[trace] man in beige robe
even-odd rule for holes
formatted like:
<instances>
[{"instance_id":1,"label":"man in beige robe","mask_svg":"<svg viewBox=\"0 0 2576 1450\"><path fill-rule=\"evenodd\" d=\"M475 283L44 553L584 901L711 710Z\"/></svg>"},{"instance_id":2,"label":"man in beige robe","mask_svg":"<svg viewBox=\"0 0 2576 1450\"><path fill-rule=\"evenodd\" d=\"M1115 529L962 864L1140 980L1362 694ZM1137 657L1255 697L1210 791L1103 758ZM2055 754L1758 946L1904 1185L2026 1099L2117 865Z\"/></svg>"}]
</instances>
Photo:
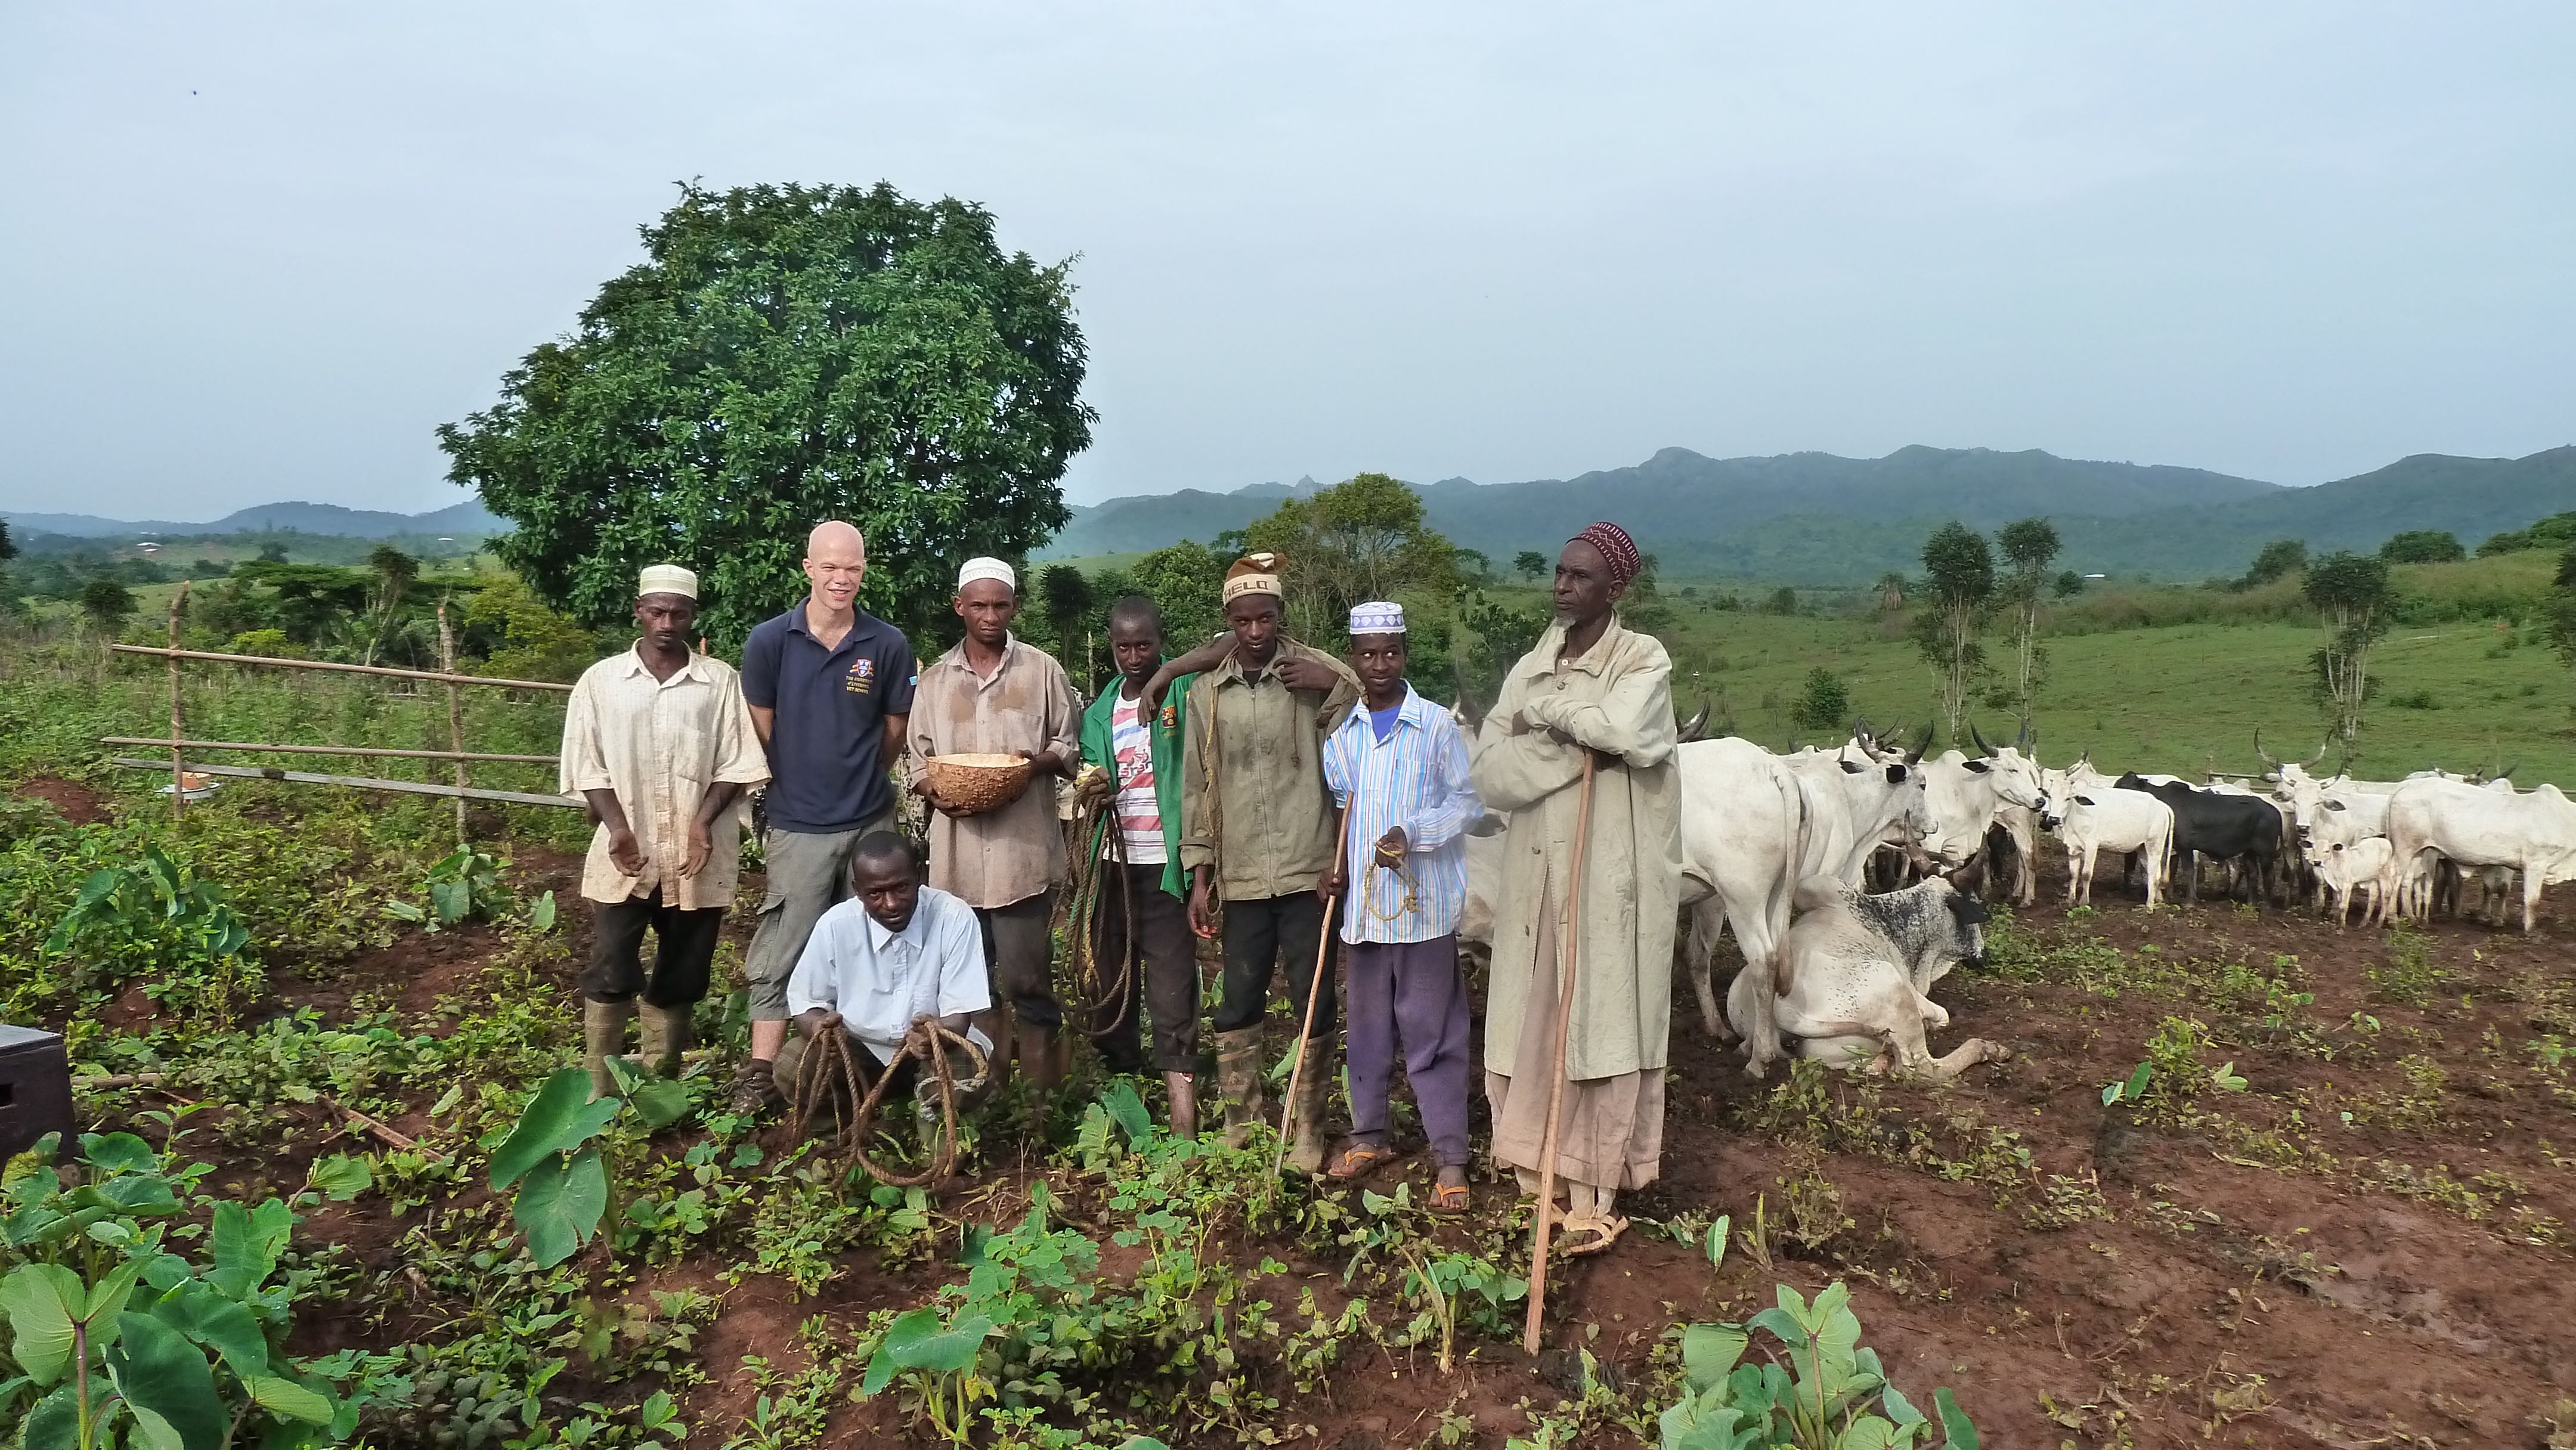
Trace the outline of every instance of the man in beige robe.
<instances>
[{"instance_id":1,"label":"man in beige robe","mask_svg":"<svg viewBox=\"0 0 2576 1450\"><path fill-rule=\"evenodd\" d=\"M1671 1007L1671 961L1679 892L1678 782L1668 656L1657 639L1621 628L1614 611L1641 563L1632 540L1614 525L1596 524L1565 546L1556 569L1556 621L1508 675L1474 750L1473 782L1487 805L1507 816L1486 1018L1486 1089L1494 1120L1494 1157L1515 1167L1527 1192L1538 1188L1563 967L1573 960L1576 989L1568 1031L1555 1172L1568 1186L1566 1254L1605 1250L1627 1225L1613 1210L1617 1191L1649 1184L1658 1175ZM1579 892L1569 911L1587 757L1595 764Z\"/></svg>"}]
</instances>

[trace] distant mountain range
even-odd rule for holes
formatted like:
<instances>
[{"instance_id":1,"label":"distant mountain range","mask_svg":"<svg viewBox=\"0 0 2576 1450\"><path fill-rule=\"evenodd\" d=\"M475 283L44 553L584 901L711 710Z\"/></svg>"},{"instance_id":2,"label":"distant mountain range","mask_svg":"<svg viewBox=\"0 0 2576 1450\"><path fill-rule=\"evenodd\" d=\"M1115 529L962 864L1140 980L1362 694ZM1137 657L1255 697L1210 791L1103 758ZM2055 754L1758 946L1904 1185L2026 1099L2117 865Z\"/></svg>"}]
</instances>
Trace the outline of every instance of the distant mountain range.
<instances>
[{"instance_id":1,"label":"distant mountain range","mask_svg":"<svg viewBox=\"0 0 2576 1450\"><path fill-rule=\"evenodd\" d=\"M210 522L110 519L97 516L0 510L13 530L100 539L164 533L179 537L252 531L291 530L310 534L366 538L412 535L487 535L507 527L475 500L420 514L353 509L337 505L295 501L246 508Z\"/></svg>"},{"instance_id":2,"label":"distant mountain range","mask_svg":"<svg viewBox=\"0 0 2576 1450\"><path fill-rule=\"evenodd\" d=\"M1640 465L1570 478L1484 486L1456 478L1418 487L1432 528L1502 564L1520 549L1548 551L1594 518L1620 519L1676 577L1738 577L1816 585L1868 583L1887 571L1919 568L1919 546L1930 529L1951 518L1988 529L2023 516L2051 517L2066 544L2064 563L2081 570L2192 579L2239 572L2269 538L2300 538L2314 549L2371 549L2400 529L2448 529L2472 548L2487 536L2576 506L2576 446L2511 460L2419 455L2354 478L2297 489L2195 469L2062 459L2041 451L1947 450L1913 445L1876 460L1810 453L1720 460L1670 447ZM1079 509L1043 554L1057 558L1135 552L1242 527L1316 485L1308 479L1294 486L1271 483L1223 494L1196 491L1121 498Z\"/></svg>"},{"instance_id":3,"label":"distant mountain range","mask_svg":"<svg viewBox=\"0 0 2576 1450\"><path fill-rule=\"evenodd\" d=\"M1949 518L1987 529L2024 516L2051 517L2066 545L2060 562L2079 571L2190 580L2239 573L2268 539L2299 538L2315 550L2370 550L2401 529L2448 529L2472 549L2489 535L2576 507L2576 445L2509 460L2417 455L2362 475L2311 487L2288 487L2196 469L2058 458L2048 453L1909 447L1874 460L1810 453L1719 459L1669 447L1640 464L1563 479L1483 485L1458 477L1418 486L1432 527L1504 568L1518 550L1548 551L1595 518L1626 523L1673 577L1735 578L1808 585L1867 584L1890 570L1917 570L1924 535ZM418 515L300 502L259 505L205 524L0 510L14 530L110 540L284 529L342 537L485 536L507 527L475 500ZM1241 528L1319 485L1310 480L1117 498L1079 507L1040 558L1136 553Z\"/></svg>"}]
</instances>

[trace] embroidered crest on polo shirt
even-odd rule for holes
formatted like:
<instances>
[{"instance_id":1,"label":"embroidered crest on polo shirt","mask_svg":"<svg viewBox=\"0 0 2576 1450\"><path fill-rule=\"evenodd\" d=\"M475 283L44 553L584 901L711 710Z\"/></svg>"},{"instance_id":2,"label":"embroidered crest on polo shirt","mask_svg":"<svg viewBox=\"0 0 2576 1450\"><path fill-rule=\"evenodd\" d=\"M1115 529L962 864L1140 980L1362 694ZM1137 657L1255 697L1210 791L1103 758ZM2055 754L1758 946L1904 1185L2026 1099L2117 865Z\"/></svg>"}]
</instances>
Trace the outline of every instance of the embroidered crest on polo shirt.
<instances>
[{"instance_id":1,"label":"embroidered crest on polo shirt","mask_svg":"<svg viewBox=\"0 0 2576 1450\"><path fill-rule=\"evenodd\" d=\"M873 659L862 655L853 662L845 678L845 690L852 693L867 694L872 692L873 677L875 672Z\"/></svg>"}]
</instances>

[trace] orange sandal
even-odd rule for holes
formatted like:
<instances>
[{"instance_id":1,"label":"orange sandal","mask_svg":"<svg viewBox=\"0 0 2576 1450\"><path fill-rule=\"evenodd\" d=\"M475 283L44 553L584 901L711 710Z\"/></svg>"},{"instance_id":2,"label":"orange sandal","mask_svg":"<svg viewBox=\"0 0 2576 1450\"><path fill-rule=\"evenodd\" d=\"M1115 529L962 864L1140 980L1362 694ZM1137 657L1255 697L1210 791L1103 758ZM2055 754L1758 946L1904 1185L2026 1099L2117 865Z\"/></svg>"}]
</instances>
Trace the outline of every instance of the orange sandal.
<instances>
[{"instance_id":1,"label":"orange sandal","mask_svg":"<svg viewBox=\"0 0 2576 1450\"><path fill-rule=\"evenodd\" d=\"M1429 1206L1433 1212L1446 1215L1458 1215L1466 1213L1470 1208L1471 1192L1469 1184L1442 1185L1434 1183Z\"/></svg>"},{"instance_id":2,"label":"orange sandal","mask_svg":"<svg viewBox=\"0 0 2576 1450\"><path fill-rule=\"evenodd\" d=\"M1391 1160L1397 1156L1389 1146L1347 1140L1334 1152L1327 1170L1328 1177L1338 1180L1348 1180L1365 1176L1381 1164Z\"/></svg>"}]
</instances>

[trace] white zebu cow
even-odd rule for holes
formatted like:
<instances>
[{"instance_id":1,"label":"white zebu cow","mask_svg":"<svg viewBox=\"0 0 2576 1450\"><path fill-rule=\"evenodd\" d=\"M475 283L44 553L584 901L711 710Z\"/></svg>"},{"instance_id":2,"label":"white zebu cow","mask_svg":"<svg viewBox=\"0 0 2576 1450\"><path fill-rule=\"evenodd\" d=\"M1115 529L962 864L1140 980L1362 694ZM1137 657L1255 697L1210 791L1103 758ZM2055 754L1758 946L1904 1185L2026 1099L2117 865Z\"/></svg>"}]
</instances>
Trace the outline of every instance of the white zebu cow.
<instances>
[{"instance_id":1,"label":"white zebu cow","mask_svg":"<svg viewBox=\"0 0 2576 1450\"><path fill-rule=\"evenodd\" d=\"M1928 997L1928 988L1960 961L1975 963L1982 955L1983 906L1938 877L1899 891L1871 896L1833 877L1818 875L1803 880L1793 898L1802 913L1780 944L1771 1016L1779 1035L1798 1039L1800 1055L1832 1065L1948 1081L1978 1062L2009 1060L2009 1049L1972 1038L1946 1056L1934 1059L1927 1048L1926 1026L1947 1027L1949 1014Z\"/></svg>"},{"instance_id":2,"label":"white zebu cow","mask_svg":"<svg viewBox=\"0 0 2576 1450\"><path fill-rule=\"evenodd\" d=\"M2369 900L2363 924L2370 927L2386 922L2397 891L2397 874L2393 846L2386 836L2372 836L2349 842L2339 841L2311 844L2304 854L2321 885L2332 894L2338 931L2347 927L2351 904L2356 889L2368 890Z\"/></svg>"},{"instance_id":3,"label":"white zebu cow","mask_svg":"<svg viewBox=\"0 0 2576 1450\"><path fill-rule=\"evenodd\" d=\"M1931 829L1922 842L1924 851L1947 867L1965 863L1984 847L1987 831L1995 823L1997 806L2007 803L2037 812L2044 810L2048 800L2035 763L2017 753L1974 760L1953 749L1936 760L1925 762Z\"/></svg>"},{"instance_id":4,"label":"white zebu cow","mask_svg":"<svg viewBox=\"0 0 2576 1450\"><path fill-rule=\"evenodd\" d=\"M2523 931L2530 932L2544 887L2576 879L2576 805L2551 784L2527 793L2498 791L2449 780L2429 778L2407 781L2389 800L2389 836L2401 882L2400 915L2422 915L2428 911L2431 858L2437 855L2465 867L2507 867L2523 875Z\"/></svg>"},{"instance_id":5,"label":"white zebu cow","mask_svg":"<svg viewBox=\"0 0 2576 1450\"><path fill-rule=\"evenodd\" d=\"M2069 869L2068 903L2090 906L2098 852L2139 853L2145 869L2146 906L2159 906L2175 829L2172 807L2146 792L2113 789L2107 780L2089 787L2069 785L2066 794L2051 794L2048 823L2066 851Z\"/></svg>"}]
</instances>

